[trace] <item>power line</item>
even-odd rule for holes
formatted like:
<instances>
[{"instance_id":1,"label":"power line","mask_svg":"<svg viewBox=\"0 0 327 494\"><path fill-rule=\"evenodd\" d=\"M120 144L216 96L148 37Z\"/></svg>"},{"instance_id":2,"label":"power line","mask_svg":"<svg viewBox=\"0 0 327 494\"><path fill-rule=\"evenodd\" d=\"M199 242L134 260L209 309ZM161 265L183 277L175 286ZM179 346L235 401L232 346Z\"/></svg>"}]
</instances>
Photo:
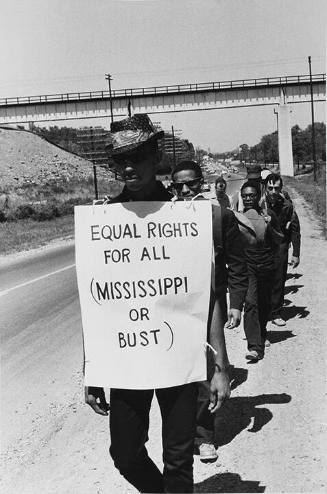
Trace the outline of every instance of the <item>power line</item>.
<instances>
[{"instance_id":1,"label":"power line","mask_svg":"<svg viewBox=\"0 0 327 494\"><path fill-rule=\"evenodd\" d=\"M183 73L194 70L198 72L213 70L219 69L221 74L222 68L225 73L226 69L260 67L271 67L281 65L303 63L304 59L303 57L295 57L293 58L269 60L271 61L264 60L260 61L243 63L235 62L227 64L218 64L206 66L195 66L156 70L134 71L122 72L118 71L113 73L117 79L118 76L155 75L177 73ZM64 76L60 77L35 79L36 78L24 78L12 80L0 85L2 87L4 87L19 83L30 84L40 84L53 82L96 81L103 78L103 73L94 73L91 75L87 74L83 74L71 76ZM315 61L325 61L325 57L321 56L319 57L315 57Z\"/></svg>"}]
</instances>

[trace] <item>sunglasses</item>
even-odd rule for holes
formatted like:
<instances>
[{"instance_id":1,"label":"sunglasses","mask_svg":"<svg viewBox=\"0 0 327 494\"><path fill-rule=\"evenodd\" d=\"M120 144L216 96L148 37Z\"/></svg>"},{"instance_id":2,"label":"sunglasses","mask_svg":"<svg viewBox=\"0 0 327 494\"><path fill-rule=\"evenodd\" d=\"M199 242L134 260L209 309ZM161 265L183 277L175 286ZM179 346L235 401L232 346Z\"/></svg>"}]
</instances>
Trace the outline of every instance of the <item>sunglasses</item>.
<instances>
[{"instance_id":1,"label":"sunglasses","mask_svg":"<svg viewBox=\"0 0 327 494\"><path fill-rule=\"evenodd\" d=\"M177 192L183 191L182 190L185 184L188 188L193 188L199 185L199 182L203 179L199 178L197 178L192 180L183 182L175 182L174 181L173 186Z\"/></svg>"}]
</instances>

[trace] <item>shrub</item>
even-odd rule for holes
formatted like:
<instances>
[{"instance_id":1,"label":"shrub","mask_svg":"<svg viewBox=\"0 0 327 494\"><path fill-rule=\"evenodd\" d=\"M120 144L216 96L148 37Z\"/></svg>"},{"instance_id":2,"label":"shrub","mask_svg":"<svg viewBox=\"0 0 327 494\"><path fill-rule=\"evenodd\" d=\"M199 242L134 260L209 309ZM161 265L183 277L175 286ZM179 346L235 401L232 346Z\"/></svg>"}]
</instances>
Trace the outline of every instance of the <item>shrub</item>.
<instances>
[{"instance_id":1,"label":"shrub","mask_svg":"<svg viewBox=\"0 0 327 494\"><path fill-rule=\"evenodd\" d=\"M48 204L43 204L37 205L34 212L31 216L31 218L37 221L41 221L50 220L56 217L59 217L60 215L58 206L54 203L46 203Z\"/></svg>"},{"instance_id":2,"label":"shrub","mask_svg":"<svg viewBox=\"0 0 327 494\"><path fill-rule=\"evenodd\" d=\"M16 220L22 219L26 219L32 217L32 216L35 212L35 211L34 207L30 204L20 204L15 210L13 214L13 219L18 219Z\"/></svg>"}]
</instances>

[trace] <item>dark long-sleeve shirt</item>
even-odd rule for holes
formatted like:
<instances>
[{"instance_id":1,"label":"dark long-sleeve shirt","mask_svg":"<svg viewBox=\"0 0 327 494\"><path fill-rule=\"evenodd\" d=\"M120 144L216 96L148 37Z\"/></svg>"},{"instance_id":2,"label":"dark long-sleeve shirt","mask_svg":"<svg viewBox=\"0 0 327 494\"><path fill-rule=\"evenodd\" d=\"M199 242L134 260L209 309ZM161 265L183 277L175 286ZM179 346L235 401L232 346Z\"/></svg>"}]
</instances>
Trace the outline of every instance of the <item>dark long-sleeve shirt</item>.
<instances>
[{"instance_id":1,"label":"dark long-sleeve shirt","mask_svg":"<svg viewBox=\"0 0 327 494\"><path fill-rule=\"evenodd\" d=\"M272 271L275 266L275 255L278 245L282 243L284 239L277 216L270 209L263 211L259 206L256 210L258 214L266 224L265 231L261 239L257 240L256 244L252 245L245 245L244 252L248 270L252 272L259 271L263 272ZM242 213L246 216L252 216L251 210Z\"/></svg>"},{"instance_id":2,"label":"dark long-sleeve shirt","mask_svg":"<svg viewBox=\"0 0 327 494\"><path fill-rule=\"evenodd\" d=\"M230 307L236 309L242 310L248 286L248 278L241 237L237 221L234 214L231 210L221 207L221 225L216 224L215 217L213 213L213 228L221 228L221 232L222 246L215 246L215 290L218 295L228 288L230 297ZM214 208L219 206L213 205Z\"/></svg>"},{"instance_id":3,"label":"dark long-sleeve shirt","mask_svg":"<svg viewBox=\"0 0 327 494\"><path fill-rule=\"evenodd\" d=\"M284 234L284 239L283 243L292 244L293 252L293 257L300 257L300 247L301 241L300 224L298 216L295 210L292 202L287 193L285 193L285 197L281 197L280 201L272 204L267 195L264 196L261 204L264 206L265 205L273 211L277 217L283 234Z\"/></svg>"}]
</instances>

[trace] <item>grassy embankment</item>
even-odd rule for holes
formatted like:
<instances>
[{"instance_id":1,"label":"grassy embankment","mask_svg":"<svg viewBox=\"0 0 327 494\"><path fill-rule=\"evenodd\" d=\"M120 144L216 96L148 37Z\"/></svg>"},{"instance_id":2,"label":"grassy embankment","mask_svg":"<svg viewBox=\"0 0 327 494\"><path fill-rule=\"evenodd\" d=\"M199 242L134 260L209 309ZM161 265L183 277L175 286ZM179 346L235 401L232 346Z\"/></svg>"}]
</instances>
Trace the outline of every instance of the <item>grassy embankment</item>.
<instances>
[{"instance_id":1,"label":"grassy embankment","mask_svg":"<svg viewBox=\"0 0 327 494\"><path fill-rule=\"evenodd\" d=\"M74 227L74 205L81 204L91 204L94 197L94 188L92 179L84 181L71 182L64 184L48 184L44 187L25 187L19 194L24 197L24 203L13 190L10 199L10 207L0 212L2 216L0 224L0 251L1 255L33 249L45 245L54 240L73 237ZM106 195L114 196L121 190L121 184L117 181L100 179L98 183L99 197ZM13 196L18 201L16 206L16 200L12 200Z\"/></svg>"},{"instance_id":2,"label":"grassy embankment","mask_svg":"<svg viewBox=\"0 0 327 494\"><path fill-rule=\"evenodd\" d=\"M32 249L45 245L54 240L64 238L72 238L74 229L73 209L75 204L91 203L94 196L94 190L92 180L82 182L65 184L62 188L58 188L58 184L53 186L49 185L45 188L36 190L32 187L24 189L24 204L7 211L8 219L0 223L0 242L2 255ZM325 166L319 170L317 175L318 181L314 182L312 173L284 179L285 186L291 186L300 193L312 208L321 222L323 231L326 235L326 181ZM113 196L121 190L121 184L115 181L99 180L99 196L102 197L106 194Z\"/></svg>"},{"instance_id":3,"label":"grassy embankment","mask_svg":"<svg viewBox=\"0 0 327 494\"><path fill-rule=\"evenodd\" d=\"M294 178L286 177L284 180L286 189L288 185L293 188L304 197L306 201L312 208L317 217L321 223L323 231L326 237L327 230L326 232L326 166L322 166L318 169L317 176L317 182L314 182L313 173L295 176Z\"/></svg>"}]
</instances>

